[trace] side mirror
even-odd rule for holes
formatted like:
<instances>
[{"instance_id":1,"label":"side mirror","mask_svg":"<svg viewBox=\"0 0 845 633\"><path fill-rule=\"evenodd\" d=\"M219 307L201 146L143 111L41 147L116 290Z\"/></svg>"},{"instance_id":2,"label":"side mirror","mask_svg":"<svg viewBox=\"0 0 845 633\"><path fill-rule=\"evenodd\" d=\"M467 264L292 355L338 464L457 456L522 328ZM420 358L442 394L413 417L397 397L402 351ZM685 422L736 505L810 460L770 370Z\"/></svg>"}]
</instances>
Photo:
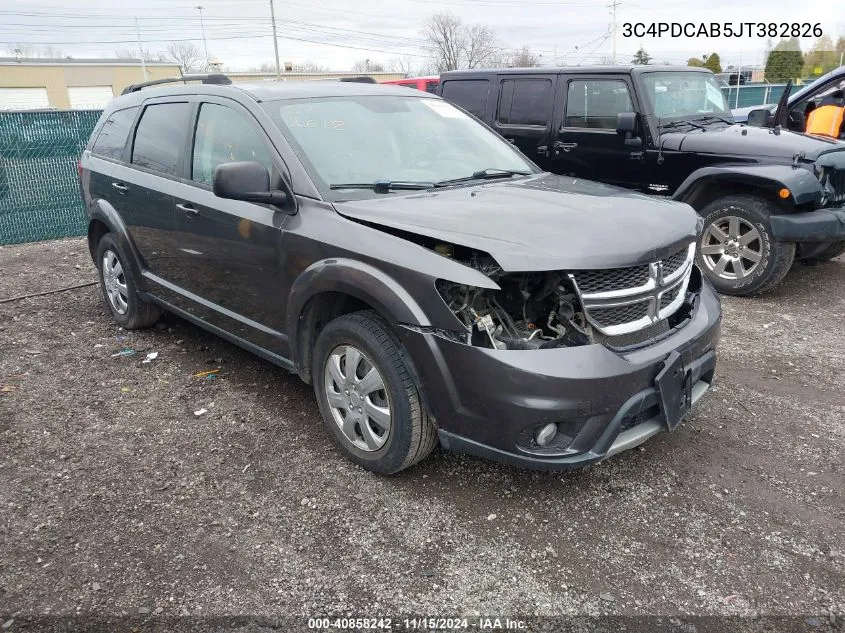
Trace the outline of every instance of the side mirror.
<instances>
[{"instance_id":1,"label":"side mirror","mask_svg":"<svg viewBox=\"0 0 845 633\"><path fill-rule=\"evenodd\" d=\"M617 133L624 136L624 145L628 148L634 151L642 150L643 145L643 141L641 137L637 135L639 127L639 118L637 113L633 112L624 112L617 115Z\"/></svg>"},{"instance_id":2,"label":"side mirror","mask_svg":"<svg viewBox=\"0 0 845 633\"><path fill-rule=\"evenodd\" d=\"M637 113L633 112L623 112L617 114L617 123L616 132L622 134L626 134L626 138L629 138L637 132L638 126L638 122Z\"/></svg>"},{"instance_id":3,"label":"side mirror","mask_svg":"<svg viewBox=\"0 0 845 633\"><path fill-rule=\"evenodd\" d=\"M746 125L760 127L768 127L772 124L773 116L771 110L767 108L758 108L749 112Z\"/></svg>"},{"instance_id":4,"label":"side mirror","mask_svg":"<svg viewBox=\"0 0 845 633\"><path fill-rule=\"evenodd\" d=\"M257 161L242 161L219 164L215 169L213 176L213 192L217 197L281 206L287 201L288 197L286 193L278 190L270 191L270 177L267 168Z\"/></svg>"}]
</instances>

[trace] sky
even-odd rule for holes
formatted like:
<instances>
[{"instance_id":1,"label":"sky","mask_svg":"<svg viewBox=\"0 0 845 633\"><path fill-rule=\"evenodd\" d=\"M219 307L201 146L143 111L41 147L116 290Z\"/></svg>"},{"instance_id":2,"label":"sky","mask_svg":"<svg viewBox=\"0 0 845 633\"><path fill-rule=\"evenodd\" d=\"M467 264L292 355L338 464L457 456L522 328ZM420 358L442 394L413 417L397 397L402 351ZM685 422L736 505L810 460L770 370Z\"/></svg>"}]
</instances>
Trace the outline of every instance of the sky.
<instances>
[{"instance_id":1,"label":"sky","mask_svg":"<svg viewBox=\"0 0 845 633\"><path fill-rule=\"evenodd\" d=\"M449 11L468 23L480 23L493 29L504 48L518 49L525 45L546 65L596 64L613 58L610 0L346 0L275 0L280 60L298 63L310 61L333 70L349 70L354 62L366 59L386 65L398 58L421 63L426 59L425 42L420 31L425 19L434 12ZM145 50L163 51L171 40L190 40L203 50L203 23L209 57L220 59L226 70L244 70L274 59L269 0L75 0L63 4L60 0L4 0L0 5L0 55L8 55L15 44L50 45L73 57L112 57L117 50L138 50L135 17ZM685 63L688 58L718 51L724 65L762 65L767 38L624 38L624 23L681 22L738 22L817 23L834 40L845 33L845 3L840 0L742 0L617 0L616 61L627 64L640 45L658 62ZM802 50L810 49L815 38L801 39Z\"/></svg>"}]
</instances>

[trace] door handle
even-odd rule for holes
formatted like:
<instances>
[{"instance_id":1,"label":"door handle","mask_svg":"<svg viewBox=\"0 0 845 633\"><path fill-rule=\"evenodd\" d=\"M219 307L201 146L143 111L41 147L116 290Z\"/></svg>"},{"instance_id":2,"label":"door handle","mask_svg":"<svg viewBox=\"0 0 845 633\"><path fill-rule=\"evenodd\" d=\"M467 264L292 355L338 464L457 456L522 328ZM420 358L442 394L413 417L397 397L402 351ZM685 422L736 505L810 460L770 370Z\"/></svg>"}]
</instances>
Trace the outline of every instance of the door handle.
<instances>
[{"instance_id":1,"label":"door handle","mask_svg":"<svg viewBox=\"0 0 845 633\"><path fill-rule=\"evenodd\" d=\"M129 188L124 184L119 182L113 182L112 187L119 192L119 193L124 194L128 191Z\"/></svg>"},{"instance_id":2,"label":"door handle","mask_svg":"<svg viewBox=\"0 0 845 633\"><path fill-rule=\"evenodd\" d=\"M548 154L548 147L547 145L537 146L537 154L545 156L549 155Z\"/></svg>"},{"instance_id":3,"label":"door handle","mask_svg":"<svg viewBox=\"0 0 845 633\"><path fill-rule=\"evenodd\" d=\"M176 204L176 208L182 211L186 216L191 217L195 217L199 215L199 211L190 204L182 203L178 203L180 204Z\"/></svg>"},{"instance_id":4,"label":"door handle","mask_svg":"<svg viewBox=\"0 0 845 633\"><path fill-rule=\"evenodd\" d=\"M557 151L561 149L565 152L568 152L578 147L578 143L566 143L558 141L554 143L554 147Z\"/></svg>"}]
</instances>

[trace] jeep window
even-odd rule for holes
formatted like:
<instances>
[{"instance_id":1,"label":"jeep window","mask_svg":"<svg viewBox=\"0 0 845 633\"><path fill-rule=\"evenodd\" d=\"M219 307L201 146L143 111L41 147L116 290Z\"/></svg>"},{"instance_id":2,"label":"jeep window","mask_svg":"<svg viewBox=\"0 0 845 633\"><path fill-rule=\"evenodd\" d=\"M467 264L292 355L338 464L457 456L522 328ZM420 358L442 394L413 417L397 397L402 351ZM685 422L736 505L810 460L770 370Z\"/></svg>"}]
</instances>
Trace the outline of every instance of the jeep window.
<instances>
[{"instance_id":1,"label":"jeep window","mask_svg":"<svg viewBox=\"0 0 845 633\"><path fill-rule=\"evenodd\" d=\"M201 107L196 129L192 161L192 180L211 186L214 170L219 164L238 161L258 161L272 172L273 164L266 147L257 133L240 114L225 106L205 102Z\"/></svg>"},{"instance_id":2,"label":"jeep window","mask_svg":"<svg viewBox=\"0 0 845 633\"><path fill-rule=\"evenodd\" d=\"M574 80L569 82L567 97L565 120L565 127L615 130L617 126L617 114L624 112L630 112L634 110L628 87L624 80Z\"/></svg>"},{"instance_id":3,"label":"jeep window","mask_svg":"<svg viewBox=\"0 0 845 633\"><path fill-rule=\"evenodd\" d=\"M549 122L553 97L552 82L547 79L516 79L518 80L503 80L497 118L498 124L509 125L536 126L546 127Z\"/></svg>"},{"instance_id":4,"label":"jeep window","mask_svg":"<svg viewBox=\"0 0 845 633\"><path fill-rule=\"evenodd\" d=\"M93 154L116 160L121 160L128 135L139 107L133 107L116 111L110 115L104 124L91 150Z\"/></svg>"},{"instance_id":5,"label":"jeep window","mask_svg":"<svg viewBox=\"0 0 845 633\"><path fill-rule=\"evenodd\" d=\"M481 170L502 170L534 173L537 169L513 147L481 124L447 102L435 98L385 95L381 96L338 97L270 102L265 105L292 146L326 199L335 200L378 195L370 191L329 190L329 185L347 183L373 183L377 181L427 183L467 177Z\"/></svg>"},{"instance_id":6,"label":"jeep window","mask_svg":"<svg viewBox=\"0 0 845 633\"><path fill-rule=\"evenodd\" d=\"M135 134L131 163L167 175L176 175L180 152L184 143L186 126L190 105L186 103L166 103L147 106L143 113Z\"/></svg>"},{"instance_id":7,"label":"jeep window","mask_svg":"<svg viewBox=\"0 0 845 633\"><path fill-rule=\"evenodd\" d=\"M654 114L662 119L682 118L705 114L728 116L731 111L714 75L701 72L651 72L643 73L642 79L646 94L654 110Z\"/></svg>"},{"instance_id":8,"label":"jeep window","mask_svg":"<svg viewBox=\"0 0 845 633\"><path fill-rule=\"evenodd\" d=\"M487 108L487 99L489 88L489 80L450 80L444 82L441 96L445 99L457 104L480 119L484 119Z\"/></svg>"}]
</instances>

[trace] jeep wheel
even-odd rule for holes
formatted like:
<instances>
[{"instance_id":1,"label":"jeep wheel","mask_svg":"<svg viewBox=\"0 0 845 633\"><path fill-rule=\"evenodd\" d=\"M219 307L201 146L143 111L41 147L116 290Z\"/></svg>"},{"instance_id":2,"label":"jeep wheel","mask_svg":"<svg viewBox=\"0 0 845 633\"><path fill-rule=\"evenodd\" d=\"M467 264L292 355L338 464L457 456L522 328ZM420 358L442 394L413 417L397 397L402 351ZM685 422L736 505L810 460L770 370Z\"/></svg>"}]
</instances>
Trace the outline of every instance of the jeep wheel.
<instances>
[{"instance_id":1,"label":"jeep wheel","mask_svg":"<svg viewBox=\"0 0 845 633\"><path fill-rule=\"evenodd\" d=\"M700 212L704 219L704 227L696 257L699 265L719 292L730 295L749 296L760 294L777 285L789 271L795 256L795 243L778 242L772 237L769 218L774 209L768 202L758 197L746 195L736 195L719 199L709 204Z\"/></svg>"},{"instance_id":2,"label":"jeep wheel","mask_svg":"<svg viewBox=\"0 0 845 633\"><path fill-rule=\"evenodd\" d=\"M126 329L137 329L152 326L162 313L156 305L144 302L139 298L136 291L137 285L125 258L122 252L111 235L107 234L99 242L97 252L97 262L101 287L107 304L116 322Z\"/></svg>"},{"instance_id":3,"label":"jeep wheel","mask_svg":"<svg viewBox=\"0 0 845 633\"><path fill-rule=\"evenodd\" d=\"M313 357L314 389L326 429L334 441L350 460L370 470L384 474L392 474L419 462L431 452L437 441L434 427L422 405L419 393L405 362L398 342L380 318L374 312L364 311L338 317L324 327L317 340Z\"/></svg>"}]
</instances>

